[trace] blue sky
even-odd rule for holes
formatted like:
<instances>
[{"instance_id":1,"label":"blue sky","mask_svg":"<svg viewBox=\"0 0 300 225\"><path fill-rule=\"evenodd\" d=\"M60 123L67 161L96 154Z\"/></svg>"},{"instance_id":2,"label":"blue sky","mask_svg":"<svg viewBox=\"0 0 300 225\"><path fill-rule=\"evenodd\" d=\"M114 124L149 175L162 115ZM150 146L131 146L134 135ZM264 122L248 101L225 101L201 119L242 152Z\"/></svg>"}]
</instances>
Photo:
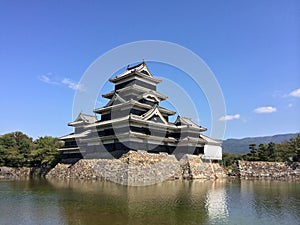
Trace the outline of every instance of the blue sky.
<instances>
[{"instance_id":1,"label":"blue sky","mask_svg":"<svg viewBox=\"0 0 300 225\"><path fill-rule=\"evenodd\" d=\"M227 121L225 138L269 135L300 131L300 1L218 1L108 1L1 1L0 14L0 68L1 78L0 99L1 103L0 118L0 134L20 130L35 138L46 135L61 136L72 131L66 124L72 120L72 107L75 90L81 89L78 83L86 70L93 61L111 49L130 42L144 40L162 40L176 43L189 49L201 57L214 73L222 89L228 113L222 119ZM155 75L162 76L181 84L196 102L200 123L210 129L210 111L204 95L200 90L193 89L187 78L181 80L179 71L168 66L151 63L148 65ZM103 90L99 90L100 94L112 89L113 85L106 85Z\"/></svg>"}]
</instances>

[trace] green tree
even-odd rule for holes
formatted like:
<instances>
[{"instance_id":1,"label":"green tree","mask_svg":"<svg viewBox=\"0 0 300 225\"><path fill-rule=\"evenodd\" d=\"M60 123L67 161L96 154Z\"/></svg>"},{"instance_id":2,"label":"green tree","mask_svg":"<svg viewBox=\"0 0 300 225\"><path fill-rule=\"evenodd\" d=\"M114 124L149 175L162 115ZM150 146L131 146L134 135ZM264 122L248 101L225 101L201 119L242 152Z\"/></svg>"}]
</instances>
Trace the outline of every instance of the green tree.
<instances>
[{"instance_id":1,"label":"green tree","mask_svg":"<svg viewBox=\"0 0 300 225\"><path fill-rule=\"evenodd\" d=\"M5 165L6 151L6 150L3 145L0 144L0 166L4 166Z\"/></svg>"},{"instance_id":2,"label":"green tree","mask_svg":"<svg viewBox=\"0 0 300 225\"><path fill-rule=\"evenodd\" d=\"M250 161L257 161L259 160L258 153L257 149L256 144L250 144L249 147L250 151L251 152L246 155L244 155L243 159Z\"/></svg>"},{"instance_id":3,"label":"green tree","mask_svg":"<svg viewBox=\"0 0 300 225\"><path fill-rule=\"evenodd\" d=\"M220 163L223 167L227 169L229 173L233 168L233 165L236 161L241 159L241 155L234 154L226 152L224 152L222 157L222 161Z\"/></svg>"},{"instance_id":4,"label":"green tree","mask_svg":"<svg viewBox=\"0 0 300 225\"><path fill-rule=\"evenodd\" d=\"M34 142L35 144L35 148L32 152L31 157L31 164L35 166L44 167L51 167L55 165L60 159L60 153L56 150L61 147L62 147L63 144L56 138L51 137L49 136L45 136L47 137L42 137L38 139Z\"/></svg>"},{"instance_id":5,"label":"green tree","mask_svg":"<svg viewBox=\"0 0 300 225\"><path fill-rule=\"evenodd\" d=\"M267 152L269 160L270 161L280 161L280 158L276 151L276 144L272 142L269 142L267 146Z\"/></svg>"},{"instance_id":6,"label":"green tree","mask_svg":"<svg viewBox=\"0 0 300 225\"><path fill-rule=\"evenodd\" d=\"M0 141L0 145L7 149L14 148L18 147L17 146L17 143L14 137L13 133L8 133L10 134L6 134L2 136L1 135Z\"/></svg>"},{"instance_id":7,"label":"green tree","mask_svg":"<svg viewBox=\"0 0 300 225\"><path fill-rule=\"evenodd\" d=\"M27 157L29 153L30 154L32 142L32 138L31 138L19 131L9 133L2 136L0 138L1 157L0 163L5 165L12 166L22 166L26 165L27 161Z\"/></svg>"},{"instance_id":8,"label":"green tree","mask_svg":"<svg viewBox=\"0 0 300 225\"><path fill-rule=\"evenodd\" d=\"M258 152L258 155L259 161L268 161L269 159L268 155L267 148L264 144L259 144L257 152Z\"/></svg>"},{"instance_id":9,"label":"green tree","mask_svg":"<svg viewBox=\"0 0 300 225\"><path fill-rule=\"evenodd\" d=\"M47 137L42 137L34 141L29 137L21 132L17 131L0 136L0 165L15 167L26 166L33 166L46 167L48 168L53 166L60 160L60 155L56 149L60 148L63 144L56 138L45 136Z\"/></svg>"},{"instance_id":10,"label":"green tree","mask_svg":"<svg viewBox=\"0 0 300 225\"><path fill-rule=\"evenodd\" d=\"M25 163L26 159L23 158L25 157L16 150L18 149L9 149L9 150L6 155L5 160L5 164L6 166L15 167L22 167Z\"/></svg>"},{"instance_id":11,"label":"green tree","mask_svg":"<svg viewBox=\"0 0 300 225\"><path fill-rule=\"evenodd\" d=\"M300 134L298 134L296 138L292 138L289 142L289 147L288 145L289 151L290 153L293 158L294 161L299 161L300 159Z\"/></svg>"}]
</instances>

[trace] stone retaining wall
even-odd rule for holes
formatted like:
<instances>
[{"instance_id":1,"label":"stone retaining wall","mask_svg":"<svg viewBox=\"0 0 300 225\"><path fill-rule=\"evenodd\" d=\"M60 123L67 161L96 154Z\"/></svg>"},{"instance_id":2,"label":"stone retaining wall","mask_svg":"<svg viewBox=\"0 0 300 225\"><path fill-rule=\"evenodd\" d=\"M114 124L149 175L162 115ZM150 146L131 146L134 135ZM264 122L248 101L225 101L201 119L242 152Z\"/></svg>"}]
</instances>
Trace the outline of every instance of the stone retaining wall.
<instances>
[{"instance_id":1,"label":"stone retaining wall","mask_svg":"<svg viewBox=\"0 0 300 225\"><path fill-rule=\"evenodd\" d=\"M207 162L203 162L199 156L187 155L183 157L179 162L174 155L169 155L166 153L154 154L148 153L145 151L130 151L119 159L83 159L72 165L70 164L59 164L48 173L46 177L65 178L94 179L103 179L112 181L127 185L140 185L151 184L172 179L215 179L219 177L225 177L226 175L224 171L218 164L214 164Z\"/></svg>"},{"instance_id":2,"label":"stone retaining wall","mask_svg":"<svg viewBox=\"0 0 300 225\"><path fill-rule=\"evenodd\" d=\"M32 167L22 167L18 168L12 167L8 167L2 166L4 167L0 167L0 179L24 179L34 177L38 177L43 176L49 171L48 169Z\"/></svg>"},{"instance_id":3,"label":"stone retaining wall","mask_svg":"<svg viewBox=\"0 0 300 225\"><path fill-rule=\"evenodd\" d=\"M235 166L233 170L233 174L231 175L242 177L240 178L253 179L263 179L261 178L278 179L284 180L291 179L295 179L299 180L300 178L300 163L295 163L289 164L281 162L265 162L243 161L238 161Z\"/></svg>"},{"instance_id":4,"label":"stone retaining wall","mask_svg":"<svg viewBox=\"0 0 300 225\"><path fill-rule=\"evenodd\" d=\"M228 177L227 176L226 172L219 164L215 163L211 163L202 159L198 156L194 155L184 155L180 161L182 172L182 178L185 179L212 179Z\"/></svg>"}]
</instances>

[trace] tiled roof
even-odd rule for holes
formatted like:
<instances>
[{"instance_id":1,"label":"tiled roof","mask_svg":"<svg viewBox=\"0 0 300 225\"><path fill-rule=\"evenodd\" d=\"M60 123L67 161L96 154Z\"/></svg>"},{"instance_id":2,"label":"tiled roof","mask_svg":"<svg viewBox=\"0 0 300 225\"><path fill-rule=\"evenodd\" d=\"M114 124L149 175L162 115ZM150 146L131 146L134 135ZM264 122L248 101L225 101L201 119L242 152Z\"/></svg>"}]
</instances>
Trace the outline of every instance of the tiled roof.
<instances>
[{"instance_id":1,"label":"tiled roof","mask_svg":"<svg viewBox=\"0 0 300 225\"><path fill-rule=\"evenodd\" d=\"M154 77L153 76L150 72L145 62L143 60L143 62L134 66L130 66L129 64L125 72L115 77L118 78L124 76L132 72L139 72L150 77Z\"/></svg>"},{"instance_id":2,"label":"tiled roof","mask_svg":"<svg viewBox=\"0 0 300 225\"><path fill-rule=\"evenodd\" d=\"M208 144L215 145L219 145L219 147L222 143L222 141L219 141L214 139L202 134L200 134L200 137L205 140Z\"/></svg>"},{"instance_id":3,"label":"tiled roof","mask_svg":"<svg viewBox=\"0 0 300 225\"><path fill-rule=\"evenodd\" d=\"M73 133L63 136L58 139L62 140L65 140L75 138L79 138L86 137L91 131L89 130L87 130L81 133Z\"/></svg>"},{"instance_id":4,"label":"tiled roof","mask_svg":"<svg viewBox=\"0 0 300 225\"><path fill-rule=\"evenodd\" d=\"M97 117L95 116L86 114L80 113L80 115L83 121L87 123L93 123L97 121Z\"/></svg>"},{"instance_id":5,"label":"tiled roof","mask_svg":"<svg viewBox=\"0 0 300 225\"><path fill-rule=\"evenodd\" d=\"M115 104L114 102L117 100L122 103L124 103L127 101L123 99L119 94L115 92L114 96L110 99L110 101L104 106L106 107L111 106Z\"/></svg>"},{"instance_id":6,"label":"tiled roof","mask_svg":"<svg viewBox=\"0 0 300 225\"><path fill-rule=\"evenodd\" d=\"M207 129L205 128L200 126L193 121L191 120L193 119L181 116L178 116L175 122L176 125L186 125L191 127L198 128L202 129L204 131Z\"/></svg>"},{"instance_id":7,"label":"tiled roof","mask_svg":"<svg viewBox=\"0 0 300 225\"><path fill-rule=\"evenodd\" d=\"M128 66L125 72L122 73L113 78L108 79L112 82L116 82L120 80L126 79L128 77L132 75L135 75L143 78L147 80L152 82L159 83L161 82L161 80L154 77L153 76L149 70L145 62L143 62L135 66Z\"/></svg>"},{"instance_id":8,"label":"tiled roof","mask_svg":"<svg viewBox=\"0 0 300 225\"><path fill-rule=\"evenodd\" d=\"M72 122L68 123L69 126L72 126L81 124L85 123L90 124L94 123L98 120L96 115L92 116L94 115L83 114L85 113L80 113L76 119Z\"/></svg>"},{"instance_id":9,"label":"tiled roof","mask_svg":"<svg viewBox=\"0 0 300 225\"><path fill-rule=\"evenodd\" d=\"M104 107L99 108L95 109L94 110L95 113L102 113L106 111L108 111L114 108L115 109L125 107L127 105L129 105L139 107L146 109L151 109L151 106L147 104L143 103L141 103L137 101L130 99L132 100L127 101L123 103L121 103L114 105L107 105ZM173 115L177 113L173 111L160 106L157 106L162 114Z\"/></svg>"},{"instance_id":10,"label":"tiled roof","mask_svg":"<svg viewBox=\"0 0 300 225\"><path fill-rule=\"evenodd\" d=\"M141 93L139 94L144 95L146 93L152 93L150 94L154 95L159 98L165 100L169 98L167 96L156 91L152 90L149 91L149 89L142 87L138 85L134 84L135 85L128 86L119 90L115 91L107 92L109 93L102 94L102 97L107 98L112 98L116 92L119 94L125 92L130 92Z\"/></svg>"}]
</instances>

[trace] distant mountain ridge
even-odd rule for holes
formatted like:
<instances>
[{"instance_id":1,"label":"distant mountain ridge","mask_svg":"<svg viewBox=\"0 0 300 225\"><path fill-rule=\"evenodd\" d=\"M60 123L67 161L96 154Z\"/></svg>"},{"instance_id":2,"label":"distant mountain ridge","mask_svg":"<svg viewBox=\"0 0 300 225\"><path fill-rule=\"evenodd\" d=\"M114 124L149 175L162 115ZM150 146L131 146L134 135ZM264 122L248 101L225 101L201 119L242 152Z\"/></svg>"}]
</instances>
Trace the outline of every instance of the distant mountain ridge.
<instances>
[{"instance_id":1,"label":"distant mountain ridge","mask_svg":"<svg viewBox=\"0 0 300 225\"><path fill-rule=\"evenodd\" d=\"M245 154L249 152L249 144L255 144L257 145L262 144L266 144L270 142L279 143L286 141L288 141L292 138L296 137L299 133L291 133L289 134L281 134L272 136L254 137L250 137L239 139L228 139L223 141L223 152L227 152L237 154Z\"/></svg>"}]
</instances>

